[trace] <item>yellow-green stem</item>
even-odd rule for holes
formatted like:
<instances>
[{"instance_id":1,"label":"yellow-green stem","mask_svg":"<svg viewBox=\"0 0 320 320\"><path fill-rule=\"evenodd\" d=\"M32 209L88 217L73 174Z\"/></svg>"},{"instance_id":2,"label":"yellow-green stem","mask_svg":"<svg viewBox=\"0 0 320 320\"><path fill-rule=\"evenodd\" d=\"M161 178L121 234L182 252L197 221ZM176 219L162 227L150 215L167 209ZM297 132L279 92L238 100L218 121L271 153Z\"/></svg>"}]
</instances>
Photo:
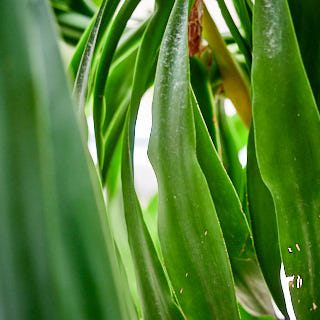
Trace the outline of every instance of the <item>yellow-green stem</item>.
<instances>
[{"instance_id":1,"label":"yellow-green stem","mask_svg":"<svg viewBox=\"0 0 320 320\"><path fill-rule=\"evenodd\" d=\"M250 86L248 77L240 68L227 48L227 47L207 9L204 4L204 11L202 21L204 38L206 39L215 56L221 74L223 86L227 97L232 101L240 117L247 128L250 127L252 116L251 105Z\"/></svg>"}]
</instances>

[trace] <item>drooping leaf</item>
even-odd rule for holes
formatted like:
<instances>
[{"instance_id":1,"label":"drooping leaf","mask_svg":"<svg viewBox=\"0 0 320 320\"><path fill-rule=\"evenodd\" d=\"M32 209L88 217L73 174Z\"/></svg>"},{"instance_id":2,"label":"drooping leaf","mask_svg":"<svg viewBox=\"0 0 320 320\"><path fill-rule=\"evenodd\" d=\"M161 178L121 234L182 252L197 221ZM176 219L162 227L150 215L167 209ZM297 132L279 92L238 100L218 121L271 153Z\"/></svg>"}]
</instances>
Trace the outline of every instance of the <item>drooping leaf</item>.
<instances>
[{"instance_id":1,"label":"drooping leaf","mask_svg":"<svg viewBox=\"0 0 320 320\"><path fill-rule=\"evenodd\" d=\"M294 281L290 288L294 309L298 319L318 319L320 314L320 289L319 285L320 277L320 220L319 216L320 208L320 150L319 146L320 136L320 126L319 115L309 82L302 61L290 14L287 1L265 0L257 0L255 4L254 17L253 107L253 113L257 159L263 180L272 194L276 210L281 253L287 275L294 276Z\"/></svg>"},{"instance_id":2,"label":"drooping leaf","mask_svg":"<svg viewBox=\"0 0 320 320\"><path fill-rule=\"evenodd\" d=\"M158 217L160 243L167 271L179 302L187 319L240 319L234 291L232 275L220 227L207 183L196 158L196 146L193 113L189 88L188 44L187 40L188 20L188 0L176 0L164 36L161 47L156 75L153 103L153 118L152 131L149 146L149 156L157 177L159 189L159 219ZM228 308L225 308L225 301L228 301Z\"/></svg>"},{"instance_id":3,"label":"drooping leaf","mask_svg":"<svg viewBox=\"0 0 320 320\"><path fill-rule=\"evenodd\" d=\"M93 95L93 114L95 131L95 135L98 159L98 163L101 169L103 162L105 148L103 142L103 127L105 111L104 96L106 84L112 60L114 54L120 38L125 28L127 22L140 1L141 0L128 0L123 3L120 9L107 32L106 38L99 61L97 68L95 85ZM105 183L106 176L102 176L102 182Z\"/></svg>"},{"instance_id":4,"label":"drooping leaf","mask_svg":"<svg viewBox=\"0 0 320 320\"><path fill-rule=\"evenodd\" d=\"M270 192L262 180L258 166L256 156L253 128L251 128L249 136L247 158L248 158L247 167L247 186L249 209L254 240L256 250L260 265L267 284L278 307L283 314L288 317L280 279L281 258L278 235L276 216L273 200Z\"/></svg>"},{"instance_id":5,"label":"drooping leaf","mask_svg":"<svg viewBox=\"0 0 320 320\"><path fill-rule=\"evenodd\" d=\"M135 126L141 98L148 86L149 77L152 72L153 67L157 57L162 37L173 3L173 1L166 1L165 7L159 2L143 36L136 61L131 99L125 123L122 154L121 175L125 216L128 234L128 239L134 264L138 286L138 290L140 298L143 318L152 320L155 319L170 320L183 319L182 313L177 306L172 298L169 285L149 232L143 218L141 207L134 188L133 159L134 135Z\"/></svg>"},{"instance_id":6,"label":"drooping leaf","mask_svg":"<svg viewBox=\"0 0 320 320\"><path fill-rule=\"evenodd\" d=\"M195 100L193 98L193 106L195 118L197 146L197 157L202 170L206 178L220 223L227 248L235 281L237 295L238 299L244 307L254 315L258 316L275 314L271 303L271 297L264 281L253 245L251 232L245 215L242 210L240 201L238 197L235 189L227 175L209 136L199 109Z\"/></svg>"},{"instance_id":7,"label":"drooping leaf","mask_svg":"<svg viewBox=\"0 0 320 320\"><path fill-rule=\"evenodd\" d=\"M78 44L72 59L70 63L69 70L70 73L75 79L79 69L82 59L86 62L91 64L94 57L90 53L91 58L86 55L84 59L83 56L85 51L89 52L96 49L91 53L95 55L99 50L102 45L103 41L109 25L120 1L121 0L107 0L101 4L100 10L96 13L91 22L89 26L84 33ZM121 30L120 34L123 32ZM89 46L86 45L89 43Z\"/></svg>"},{"instance_id":8,"label":"drooping leaf","mask_svg":"<svg viewBox=\"0 0 320 320\"><path fill-rule=\"evenodd\" d=\"M1 263L0 313L2 319L127 319L124 302L119 298L122 294L117 269L115 253L105 212L101 189L93 165L90 160L73 107L52 27L46 1L14 1L0 3L0 10L4 17L0 22L1 27L0 40L2 47L0 54L0 98L1 102L0 117L1 124L0 135L1 154L0 159L0 193Z\"/></svg>"},{"instance_id":9,"label":"drooping leaf","mask_svg":"<svg viewBox=\"0 0 320 320\"><path fill-rule=\"evenodd\" d=\"M304 64L313 92L318 108L320 108L320 36L320 22L318 13L320 9L320 2L311 0L303 1L288 0L289 5L301 54Z\"/></svg>"},{"instance_id":10,"label":"drooping leaf","mask_svg":"<svg viewBox=\"0 0 320 320\"><path fill-rule=\"evenodd\" d=\"M238 28L234 22L234 21L224 0L217 0L218 3L222 14L225 21L234 39L238 45L245 58L246 63L247 67L247 70L250 74L252 59L250 48L250 38L248 38L248 42L243 38Z\"/></svg>"},{"instance_id":11,"label":"drooping leaf","mask_svg":"<svg viewBox=\"0 0 320 320\"><path fill-rule=\"evenodd\" d=\"M246 0L233 0L234 5L240 21L245 33L245 36L246 42L250 51L252 50L252 14L250 9L247 4Z\"/></svg>"},{"instance_id":12,"label":"drooping leaf","mask_svg":"<svg viewBox=\"0 0 320 320\"><path fill-rule=\"evenodd\" d=\"M207 127L214 145L218 148L217 142L218 140L217 135L220 135L217 131L218 129L216 125L216 119L214 104L214 100L212 91L211 86L207 72L197 58L190 58L190 65L191 83L194 91Z\"/></svg>"},{"instance_id":13,"label":"drooping leaf","mask_svg":"<svg viewBox=\"0 0 320 320\"><path fill-rule=\"evenodd\" d=\"M96 43L99 31L101 32L100 28L103 17L105 13L106 5L108 1L104 0L99 10L94 23L91 30L85 47L83 51L82 57L78 68L77 73L74 84L73 91L73 96L74 98L80 113L84 112L87 96L89 76L92 62L94 54L96 47Z\"/></svg>"}]
</instances>

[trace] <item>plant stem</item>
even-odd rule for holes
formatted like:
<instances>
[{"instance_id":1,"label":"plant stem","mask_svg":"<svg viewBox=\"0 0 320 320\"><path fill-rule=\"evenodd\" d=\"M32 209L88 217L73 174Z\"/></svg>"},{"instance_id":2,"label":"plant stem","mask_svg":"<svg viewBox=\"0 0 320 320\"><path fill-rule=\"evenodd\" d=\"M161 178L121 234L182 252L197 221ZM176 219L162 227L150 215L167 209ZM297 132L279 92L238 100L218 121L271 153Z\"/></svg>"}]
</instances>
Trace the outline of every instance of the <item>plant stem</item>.
<instances>
[{"instance_id":1,"label":"plant stem","mask_svg":"<svg viewBox=\"0 0 320 320\"><path fill-rule=\"evenodd\" d=\"M249 80L247 76L240 68L232 56L208 11L204 4L204 11L202 21L204 38L206 39L215 56L221 75L224 90L227 96L233 103L240 117L247 128L249 128L251 123L252 115L251 107L250 88Z\"/></svg>"}]
</instances>

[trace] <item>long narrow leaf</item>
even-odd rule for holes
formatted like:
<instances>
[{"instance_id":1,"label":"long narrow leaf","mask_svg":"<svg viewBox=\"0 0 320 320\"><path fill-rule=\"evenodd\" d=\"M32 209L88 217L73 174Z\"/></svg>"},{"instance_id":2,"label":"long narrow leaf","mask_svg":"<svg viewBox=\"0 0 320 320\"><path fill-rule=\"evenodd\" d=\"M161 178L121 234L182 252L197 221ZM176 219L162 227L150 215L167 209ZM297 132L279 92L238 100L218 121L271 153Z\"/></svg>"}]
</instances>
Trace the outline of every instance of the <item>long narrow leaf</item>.
<instances>
[{"instance_id":1,"label":"long narrow leaf","mask_svg":"<svg viewBox=\"0 0 320 320\"><path fill-rule=\"evenodd\" d=\"M242 305L251 313L257 316L268 315L274 315L273 308L271 302L271 297L264 281L257 259L252 240L252 235L245 215L242 210L240 201L234 188L226 173L213 145L206 128L198 106L194 98L193 105L196 126L197 156L199 163L207 181L222 229L230 260L235 281L237 296Z\"/></svg>"},{"instance_id":2,"label":"long narrow leaf","mask_svg":"<svg viewBox=\"0 0 320 320\"><path fill-rule=\"evenodd\" d=\"M318 107L320 109L320 65L319 61L320 53L320 20L319 18L320 2L311 0L303 1L288 0L289 5L301 53L304 64Z\"/></svg>"},{"instance_id":3,"label":"long narrow leaf","mask_svg":"<svg viewBox=\"0 0 320 320\"><path fill-rule=\"evenodd\" d=\"M259 168L258 167L254 142L254 133L252 127L250 131L248 143L247 162L247 180L248 202L251 220L252 230L255 246L261 269L272 294L281 312L286 316L288 316L286 310L285 301L280 279L281 258L277 226L276 215L273 200L270 192L262 180Z\"/></svg>"},{"instance_id":4,"label":"long narrow leaf","mask_svg":"<svg viewBox=\"0 0 320 320\"><path fill-rule=\"evenodd\" d=\"M88 87L89 75L93 57L96 46L97 37L100 30L100 27L103 16L104 15L107 2L107 0L104 0L100 8L93 25L85 47L82 56L80 64L78 68L73 90L73 96L77 105L78 109L80 113L84 112L84 108L86 103Z\"/></svg>"},{"instance_id":5,"label":"long narrow leaf","mask_svg":"<svg viewBox=\"0 0 320 320\"><path fill-rule=\"evenodd\" d=\"M141 302L143 318L152 320L157 319L168 320L183 319L183 315L173 301L168 283L162 266L156 251L151 237L142 216L142 211L134 188L133 161L134 129L140 103L143 94L147 88L149 76L152 71L154 63L157 59L157 55L166 23L172 7L173 0L165 6L157 6L152 18L144 34L139 50L135 67L133 87L129 109L127 115L124 131L121 171L124 207L129 242L135 267L136 274Z\"/></svg>"},{"instance_id":6,"label":"long narrow leaf","mask_svg":"<svg viewBox=\"0 0 320 320\"><path fill-rule=\"evenodd\" d=\"M152 130L149 147L149 156L156 173L159 187L159 234L161 247L166 267L178 300L185 314L187 319L239 319L239 313L236 301L232 274L221 231L209 189L196 157L195 133L191 100L189 88L188 44L187 39L188 17L188 0L176 0L171 14L161 47L156 75L153 105L153 119ZM224 307L228 300L228 308Z\"/></svg>"},{"instance_id":7,"label":"long narrow leaf","mask_svg":"<svg viewBox=\"0 0 320 320\"><path fill-rule=\"evenodd\" d=\"M3 46L0 55L0 119L1 123L0 136L1 151L0 162L0 192L1 264L0 312L2 319L127 319L125 309L120 299L121 291L112 241L106 218L101 190L96 173L89 157L73 107L58 48L56 43L46 2L41 0L31 2L14 0L9 2L0 2L0 10L5 16L0 22L1 27L0 40ZM26 44L28 39L33 46Z\"/></svg>"},{"instance_id":8,"label":"long narrow leaf","mask_svg":"<svg viewBox=\"0 0 320 320\"><path fill-rule=\"evenodd\" d=\"M273 197L277 216L281 253L287 275L294 276L294 282L290 287L294 308L298 319L319 319L320 315L320 283L320 220L319 216L320 208L320 150L319 146L320 136L320 124L318 111L301 58L293 26L287 1L269 0L256 0L254 15L254 54L253 77L253 116L255 128L255 137L258 163L262 177Z\"/></svg>"}]
</instances>

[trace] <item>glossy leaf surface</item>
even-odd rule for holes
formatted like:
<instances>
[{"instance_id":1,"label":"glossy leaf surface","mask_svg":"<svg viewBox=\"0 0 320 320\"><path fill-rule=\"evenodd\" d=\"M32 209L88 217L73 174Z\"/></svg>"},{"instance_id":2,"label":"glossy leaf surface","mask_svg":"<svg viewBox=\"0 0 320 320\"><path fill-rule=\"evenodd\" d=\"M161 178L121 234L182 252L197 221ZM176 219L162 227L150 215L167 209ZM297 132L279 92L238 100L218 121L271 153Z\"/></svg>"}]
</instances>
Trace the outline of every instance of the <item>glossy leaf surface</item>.
<instances>
[{"instance_id":1,"label":"glossy leaf surface","mask_svg":"<svg viewBox=\"0 0 320 320\"><path fill-rule=\"evenodd\" d=\"M287 275L294 276L293 284L290 289L296 316L300 319L318 319L320 314L320 289L319 285L320 277L320 220L319 216L320 208L320 124L318 111L300 55L287 1L267 0L257 0L255 5L254 16L253 110L253 114L258 162L262 177L273 197L277 216L281 253Z\"/></svg>"},{"instance_id":2,"label":"glossy leaf surface","mask_svg":"<svg viewBox=\"0 0 320 320\"><path fill-rule=\"evenodd\" d=\"M143 218L141 207L134 188L133 159L133 152L135 124L141 99L148 86L149 76L155 63L166 23L173 3L171 2L166 6L157 7L151 19L143 36L136 61L131 99L125 123L122 153L121 175L125 216L127 226L129 243L135 268L139 294L141 303L143 319L152 320L156 319L169 320L183 319L183 315L173 300L166 277L149 232Z\"/></svg>"},{"instance_id":3,"label":"glossy leaf surface","mask_svg":"<svg viewBox=\"0 0 320 320\"><path fill-rule=\"evenodd\" d=\"M247 181L248 203L255 246L261 269L272 294L274 299L282 313L286 315L286 309L285 302L280 279L281 257L279 245L278 233L276 215L273 200L269 190L263 182L257 162L255 149L253 128L251 128L249 136L247 158L248 158L247 167Z\"/></svg>"},{"instance_id":4,"label":"glossy leaf surface","mask_svg":"<svg viewBox=\"0 0 320 320\"><path fill-rule=\"evenodd\" d=\"M149 146L149 156L157 176L159 191L159 209L158 226L161 247L167 271L179 302L187 319L239 319L239 313L236 301L231 271L225 246L215 210L207 183L197 160L194 122L189 85L189 75L187 38L188 16L188 0L176 0L164 36L161 47L156 75L153 105L153 120L152 131ZM229 308L223 307L228 300Z\"/></svg>"}]
</instances>

